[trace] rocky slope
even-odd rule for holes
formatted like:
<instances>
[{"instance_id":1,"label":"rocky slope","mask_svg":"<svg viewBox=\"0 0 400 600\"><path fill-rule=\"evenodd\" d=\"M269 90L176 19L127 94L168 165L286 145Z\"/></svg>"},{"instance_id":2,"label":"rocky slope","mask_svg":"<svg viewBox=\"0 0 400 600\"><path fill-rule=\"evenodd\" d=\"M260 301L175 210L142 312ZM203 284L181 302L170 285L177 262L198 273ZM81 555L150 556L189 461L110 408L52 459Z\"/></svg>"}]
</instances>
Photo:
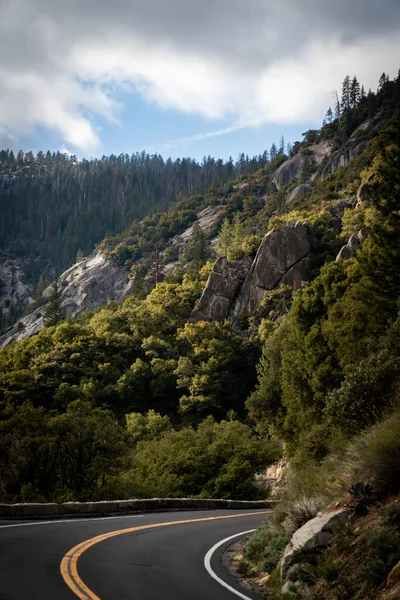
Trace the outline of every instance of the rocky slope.
<instances>
[{"instance_id":1,"label":"rocky slope","mask_svg":"<svg viewBox=\"0 0 400 600\"><path fill-rule=\"evenodd\" d=\"M106 256L102 253L98 252L78 262L59 276L62 293L62 308L66 318L73 319L80 315L101 307L113 301L119 302L132 293L132 282L128 267L118 265L112 258ZM0 277L8 284L3 288L4 302L11 297L18 298L24 310L33 300L33 287L23 284L23 269L12 261L7 261L3 266ZM39 306L0 334L0 348L4 347L15 341L19 341L36 334L44 327L42 315L43 306ZM213 225L223 209L221 206L209 206L198 213L198 218L196 222L203 232L207 232ZM171 241L171 245L180 251L188 243L192 240L195 231L194 224L181 234L174 237ZM165 275L180 263L163 261L163 255L160 259L161 272ZM50 286L43 292L43 301L49 296Z\"/></svg>"},{"instance_id":2,"label":"rocky slope","mask_svg":"<svg viewBox=\"0 0 400 600\"><path fill-rule=\"evenodd\" d=\"M299 152L294 156L283 163L274 173L272 177L272 182L278 190L295 179L299 179L300 175L308 156L314 158L316 169L322 164L326 157L330 156L333 150L333 143L327 139L320 142L320 143L307 147L306 151Z\"/></svg>"},{"instance_id":3,"label":"rocky slope","mask_svg":"<svg viewBox=\"0 0 400 600\"><path fill-rule=\"evenodd\" d=\"M247 257L242 261L231 264L223 257L219 258L215 264L207 282L198 306L192 313L191 318L195 320L218 321L227 318L233 319L242 314L254 312L264 298L267 292L283 284L289 285L294 289L298 289L303 281L309 280L310 274L309 258L311 251L311 241L313 237L312 227L306 223L297 223L293 226L272 229L264 238L253 261Z\"/></svg>"},{"instance_id":4,"label":"rocky slope","mask_svg":"<svg viewBox=\"0 0 400 600\"><path fill-rule=\"evenodd\" d=\"M295 289L311 277L309 260L313 230L308 224L299 222L294 226L275 228L265 236L253 261L249 258L229 265L223 257L217 260L198 306L193 312L192 318L212 321L235 318L244 313L254 312L268 291L286 283ZM375 119L369 119L357 128L346 144L337 149L333 141L326 139L310 145L303 145L298 153L287 159L269 175L270 193L257 182L257 173L251 180L232 185L232 197L254 193L262 204L267 203L275 190L286 192L286 205L308 198L313 193L317 180L322 181L330 174L359 156L364 151L380 120L379 113ZM62 293L62 303L66 316L71 318L104 305L111 301L120 301L130 293L129 268L122 262L114 261L105 254L98 253L74 265L61 275ZM197 214L197 221L183 232L170 239L166 248L158 257L160 277L166 276L178 266L185 246L193 240L197 225L206 234L220 222L230 203L223 197L215 203L201 208ZM0 306L7 317L11 307L16 305L21 313L32 301L33 287L25 282L23 268L12 261L5 261L0 272L0 279L3 283L0 293ZM0 347L34 334L42 328L42 309L39 307L3 332L0 338ZM342 248L338 258L348 259L362 243L366 235L365 231L354 237ZM310 172L308 182L299 184L293 188L293 184L301 179L306 162ZM217 236L207 241L212 258L216 258L215 249ZM155 268L155 259L152 253L146 258L148 268ZM332 227L341 230L341 216L332 219ZM359 204L365 191L362 185L358 200ZM49 292L49 288L44 294L44 299Z\"/></svg>"},{"instance_id":5,"label":"rocky slope","mask_svg":"<svg viewBox=\"0 0 400 600\"><path fill-rule=\"evenodd\" d=\"M128 270L115 264L99 252L77 263L60 276L60 285L62 289L62 306L65 316L73 319L81 314L105 305L113 301L120 301L130 294L131 290ZM18 341L36 334L43 328L42 305L26 316L18 320L15 324L4 331L0 338L0 347L6 346L13 342ZM47 298L50 292L50 286L44 291L43 298Z\"/></svg>"},{"instance_id":6,"label":"rocky slope","mask_svg":"<svg viewBox=\"0 0 400 600\"><path fill-rule=\"evenodd\" d=\"M34 290L32 284L28 283L25 276L22 261L4 258L0 262L0 308L1 314L0 325L13 317L12 313L17 314L22 312L33 302Z\"/></svg>"}]
</instances>

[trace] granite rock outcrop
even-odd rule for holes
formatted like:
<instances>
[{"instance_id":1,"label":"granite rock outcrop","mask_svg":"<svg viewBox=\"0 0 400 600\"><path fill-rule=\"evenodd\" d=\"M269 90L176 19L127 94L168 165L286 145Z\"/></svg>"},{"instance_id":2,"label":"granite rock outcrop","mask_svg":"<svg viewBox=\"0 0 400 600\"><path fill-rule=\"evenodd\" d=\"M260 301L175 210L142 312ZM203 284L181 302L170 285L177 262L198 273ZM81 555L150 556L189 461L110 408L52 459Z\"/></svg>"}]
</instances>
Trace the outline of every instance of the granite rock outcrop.
<instances>
[{"instance_id":1,"label":"granite rock outcrop","mask_svg":"<svg viewBox=\"0 0 400 600\"><path fill-rule=\"evenodd\" d=\"M324 140L316 144L306 147L307 152L300 152L287 160L272 174L272 182L278 190L284 185L295 179L299 179L304 164L307 159L306 157L313 157L317 169L322 163L332 152L333 145L331 141L327 140Z\"/></svg>"},{"instance_id":2,"label":"granite rock outcrop","mask_svg":"<svg viewBox=\"0 0 400 600\"><path fill-rule=\"evenodd\" d=\"M234 319L244 313L254 312L265 297L268 291L272 290L282 284L288 285L297 290L303 282L311 277L309 259L313 234L312 228L309 224L297 222L294 226L287 226L273 229L264 238L253 261L249 258L233 263L228 263L225 257L220 257L216 262L207 282L197 308L192 311L191 319L196 320L219 321L227 318Z\"/></svg>"},{"instance_id":3,"label":"granite rock outcrop","mask_svg":"<svg viewBox=\"0 0 400 600\"><path fill-rule=\"evenodd\" d=\"M226 319L229 315L238 293L250 270L252 262L249 257L241 261L237 261L233 263L229 263L225 257L219 257L214 265L202 294L198 305L192 312L191 319L195 320L212 321L220 321Z\"/></svg>"},{"instance_id":4,"label":"granite rock outcrop","mask_svg":"<svg viewBox=\"0 0 400 600\"><path fill-rule=\"evenodd\" d=\"M61 303L65 316L73 319L77 316L103 306L112 301L121 301L131 293L131 283L129 277L128 269L118 266L100 252L78 262L62 274L59 279L62 292ZM15 341L19 341L36 334L44 327L42 315L44 306L40 306L27 315L18 320L15 324L4 331L0 338L0 348L4 347ZM50 293L50 286L42 293L45 300Z\"/></svg>"}]
</instances>

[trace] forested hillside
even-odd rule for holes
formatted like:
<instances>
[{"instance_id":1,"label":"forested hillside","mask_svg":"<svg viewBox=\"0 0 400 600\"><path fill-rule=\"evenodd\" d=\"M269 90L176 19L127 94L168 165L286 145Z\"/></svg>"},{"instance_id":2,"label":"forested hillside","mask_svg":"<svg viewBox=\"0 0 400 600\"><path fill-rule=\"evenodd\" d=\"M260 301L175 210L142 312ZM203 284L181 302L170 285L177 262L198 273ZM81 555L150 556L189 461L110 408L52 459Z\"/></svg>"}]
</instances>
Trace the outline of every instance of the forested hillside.
<instances>
[{"instance_id":1,"label":"forested hillside","mask_svg":"<svg viewBox=\"0 0 400 600\"><path fill-rule=\"evenodd\" d=\"M100 159L82 160L60 153L40 152L36 155L21 152L15 157L13 151L3 150L0 154L0 250L9 253L14 257L28 258L27 275L36 282L44 268L50 264L54 272L59 273L71 265L79 251L85 255L93 251L94 245L102 240L106 234L114 234L120 232L134 220L139 220L156 211L167 212L180 196L185 197L205 192L213 185L219 185L236 178L240 173L254 172L266 163L266 155L252 158L241 156L237 162L216 160L206 156L201 164L191 159L165 160L159 155L139 154L104 157Z\"/></svg>"},{"instance_id":2,"label":"forested hillside","mask_svg":"<svg viewBox=\"0 0 400 600\"><path fill-rule=\"evenodd\" d=\"M164 160L161 155L138 154L103 157L102 159L80 160L62 153L38 152L36 156L20 151L16 157L12 151L1 150L0 158L0 255L3 265L0 269L0 330L14 322L34 299L38 300L46 284L81 257L90 254L106 235L114 235L121 232L129 225L157 212L166 213L180 199L197 194L205 194L214 186L219 186L244 173L254 173L268 161L268 154L251 158L242 154L237 160L222 161L205 156L201 164L192 159Z\"/></svg>"},{"instance_id":3,"label":"forested hillside","mask_svg":"<svg viewBox=\"0 0 400 600\"><path fill-rule=\"evenodd\" d=\"M102 221L96 201L110 202L109 190L115 194L114 217L101 225L112 231L127 229L102 241L99 248L109 259L129 270L134 283L131 296L123 302L43 329L39 334L0 351L0 499L7 502L159 496L254 498L265 496L266 490L254 476L282 456L291 461L293 480L273 520L275 529L267 532L276 545L271 551L257 545L248 558L261 570L274 569L288 538L287 522L293 502L306 501L307 493L318 496L308 517L314 516L321 505L363 473L381 482L381 493L396 494L399 468L396 412L400 377L399 317L400 279L400 77L392 81L383 75L377 93L364 93L356 79L345 78L342 98L335 111L329 110L321 130L311 130L284 155L283 150L252 165L233 182L234 165L188 164L182 181L182 162L161 165L157 158L148 159L147 187L140 187L146 157L77 163L60 157L49 162L48 172L29 179L29 189L46 190L53 202L68 197L69 184L63 187L63 173L78 186L76 216L64 222L65 239L74 239L72 253L87 247L80 236L79 197L86 215ZM368 450L367 459L341 477L331 465L343 459L345 450L355 456L363 443ZM7 230L20 249L30 233L16 213L8 212ZM307 249L299 258L288 242L276 249L270 239L297 240L300 231ZM281 269L282 256L291 258L274 284L264 285L260 273ZM255 310L233 309L238 294L259 302ZM3 195L23 200L23 183L7 183ZM203 232L198 215L210 206L216 219ZM157 187L157 167L171 173L171 188ZM214 302L226 302L226 318L212 318ZM325 477L337 482L323 494ZM394 477L382 471L386 456ZM193 225L180 246L176 238ZM207 320L200 319L194 307L201 306ZM234 287L231 274L244 271ZM33 247L38 250L45 241L36 237ZM57 232L53 229L48 242L56 244ZM95 186L84 193L90 177ZM94 188L102 193L90 200ZM45 216L37 214L39 228ZM29 218L29 201L23 209ZM352 597L360 588L356 580Z\"/></svg>"}]
</instances>

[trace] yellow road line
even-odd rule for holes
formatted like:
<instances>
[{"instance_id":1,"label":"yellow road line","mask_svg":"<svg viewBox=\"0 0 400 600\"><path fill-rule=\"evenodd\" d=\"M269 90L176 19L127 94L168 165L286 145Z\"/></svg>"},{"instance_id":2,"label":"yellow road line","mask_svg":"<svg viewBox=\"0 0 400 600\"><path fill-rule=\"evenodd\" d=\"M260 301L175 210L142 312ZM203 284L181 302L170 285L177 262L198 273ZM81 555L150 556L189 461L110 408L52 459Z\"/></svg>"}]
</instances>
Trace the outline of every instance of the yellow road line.
<instances>
[{"instance_id":1,"label":"yellow road line","mask_svg":"<svg viewBox=\"0 0 400 600\"><path fill-rule=\"evenodd\" d=\"M82 542L70 549L62 559L60 567L62 577L74 594L81 600L100 600L100 598L91 591L85 584L79 576L77 566L78 560L87 549L103 541L116 536L148 529L184 524L225 519L235 518L265 514L270 512L266 510L250 513L219 516L158 523L139 526L113 531L93 537Z\"/></svg>"}]
</instances>

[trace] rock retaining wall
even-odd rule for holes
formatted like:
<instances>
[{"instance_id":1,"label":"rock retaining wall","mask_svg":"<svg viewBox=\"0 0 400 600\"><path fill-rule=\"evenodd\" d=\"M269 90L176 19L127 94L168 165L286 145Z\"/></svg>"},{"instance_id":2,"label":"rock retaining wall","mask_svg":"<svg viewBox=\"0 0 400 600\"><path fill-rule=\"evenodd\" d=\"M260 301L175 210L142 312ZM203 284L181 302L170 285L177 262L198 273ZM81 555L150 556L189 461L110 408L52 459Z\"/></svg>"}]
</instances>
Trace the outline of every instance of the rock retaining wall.
<instances>
[{"instance_id":1,"label":"rock retaining wall","mask_svg":"<svg viewBox=\"0 0 400 600\"><path fill-rule=\"evenodd\" d=\"M249 501L214 499L166 498L154 498L150 499L139 499L92 502L69 502L61 504L51 503L44 504L38 503L0 504L0 519L48 519L90 517L107 516L148 512L164 512L175 510L196 510L229 509L239 510L244 509L271 509L273 504L271 501Z\"/></svg>"}]
</instances>

